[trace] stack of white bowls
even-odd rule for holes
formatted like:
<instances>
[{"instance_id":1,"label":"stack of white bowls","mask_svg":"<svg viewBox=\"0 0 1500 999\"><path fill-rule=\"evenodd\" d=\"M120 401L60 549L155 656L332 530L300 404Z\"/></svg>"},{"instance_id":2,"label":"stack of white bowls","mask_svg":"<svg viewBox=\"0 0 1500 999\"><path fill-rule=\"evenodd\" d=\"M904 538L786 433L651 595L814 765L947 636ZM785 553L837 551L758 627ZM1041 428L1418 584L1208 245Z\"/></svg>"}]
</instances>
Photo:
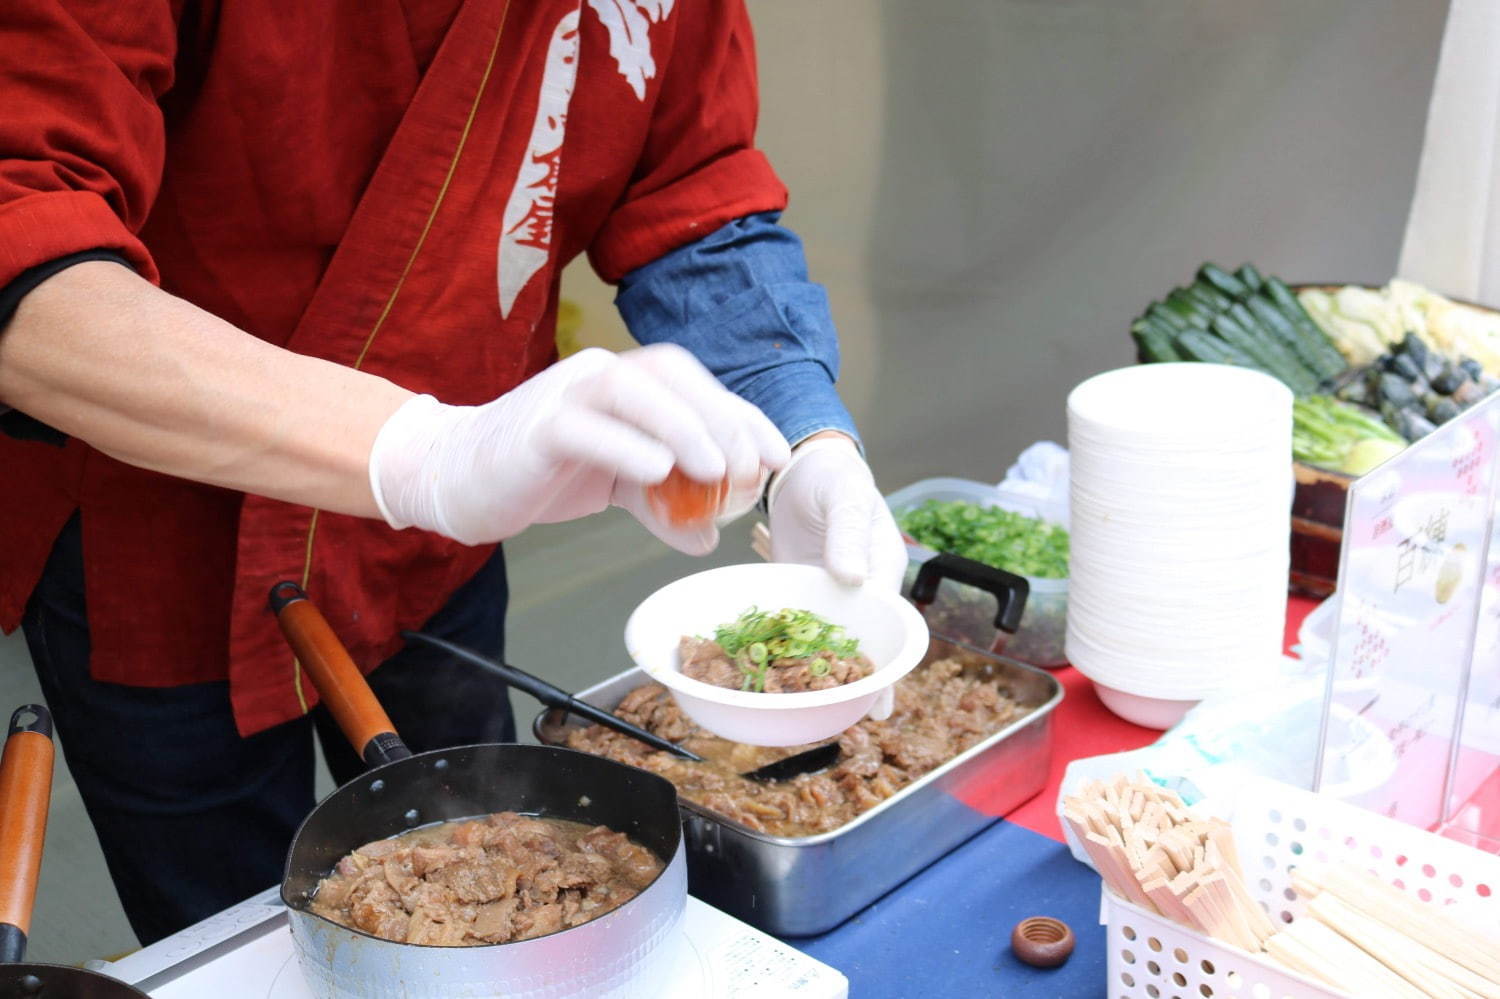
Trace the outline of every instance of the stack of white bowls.
<instances>
[{"instance_id":1,"label":"stack of white bowls","mask_svg":"<svg viewBox=\"0 0 1500 999\"><path fill-rule=\"evenodd\" d=\"M1282 647L1288 579L1292 393L1278 380L1248 369L1200 363L1161 363L1105 372L1078 385L1068 396L1071 517L1070 593L1066 646L1069 661L1094 682L1103 702L1121 717L1151 727L1168 728L1197 701L1274 665Z\"/></svg>"}]
</instances>

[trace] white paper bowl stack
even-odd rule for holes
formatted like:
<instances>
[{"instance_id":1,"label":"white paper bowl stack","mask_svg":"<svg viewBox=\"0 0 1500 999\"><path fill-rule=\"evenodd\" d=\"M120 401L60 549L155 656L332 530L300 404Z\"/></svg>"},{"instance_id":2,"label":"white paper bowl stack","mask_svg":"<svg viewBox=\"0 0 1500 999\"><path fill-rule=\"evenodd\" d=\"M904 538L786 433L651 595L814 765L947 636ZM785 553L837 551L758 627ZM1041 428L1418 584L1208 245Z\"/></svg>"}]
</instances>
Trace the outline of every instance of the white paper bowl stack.
<instances>
[{"instance_id":1,"label":"white paper bowl stack","mask_svg":"<svg viewBox=\"0 0 1500 999\"><path fill-rule=\"evenodd\" d=\"M1201 363L1160 363L1110 371L1079 384L1068 397L1072 524L1066 650L1071 663L1094 682L1107 707L1124 718L1154 728L1170 727L1195 702L1272 665L1281 651L1289 564L1289 512L1291 493L1291 392L1276 379L1248 369Z\"/></svg>"}]
</instances>

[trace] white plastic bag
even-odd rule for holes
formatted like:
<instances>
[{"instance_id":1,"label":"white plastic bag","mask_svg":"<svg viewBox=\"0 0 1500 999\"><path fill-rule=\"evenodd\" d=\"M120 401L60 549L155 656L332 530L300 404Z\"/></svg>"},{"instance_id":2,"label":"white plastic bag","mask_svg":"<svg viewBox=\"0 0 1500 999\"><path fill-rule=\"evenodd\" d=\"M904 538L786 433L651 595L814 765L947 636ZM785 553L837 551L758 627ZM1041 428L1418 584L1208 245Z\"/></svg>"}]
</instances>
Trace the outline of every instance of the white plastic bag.
<instances>
[{"instance_id":1,"label":"white plastic bag","mask_svg":"<svg viewBox=\"0 0 1500 999\"><path fill-rule=\"evenodd\" d=\"M1040 499L1058 506L1066 516L1069 500L1069 454L1066 449L1051 441L1041 441L1033 444L1025 449L1007 471L1004 478L998 485L999 490L1010 494Z\"/></svg>"},{"instance_id":2,"label":"white plastic bag","mask_svg":"<svg viewBox=\"0 0 1500 999\"><path fill-rule=\"evenodd\" d=\"M1056 806L1061 819L1062 800L1092 779L1110 779L1121 773L1140 773L1160 785L1177 791L1189 806L1208 798L1227 799L1245 778L1258 775L1310 790L1314 779L1325 692L1323 666L1282 656L1276 669L1267 670L1258 683L1226 691L1203 701L1151 746L1128 752L1078 759L1067 766ZM1388 739L1368 722L1337 704L1330 721L1321 792L1342 799L1355 799L1385 783L1395 772L1396 758ZM1083 863L1090 861L1064 820L1063 829L1072 854Z\"/></svg>"}]
</instances>

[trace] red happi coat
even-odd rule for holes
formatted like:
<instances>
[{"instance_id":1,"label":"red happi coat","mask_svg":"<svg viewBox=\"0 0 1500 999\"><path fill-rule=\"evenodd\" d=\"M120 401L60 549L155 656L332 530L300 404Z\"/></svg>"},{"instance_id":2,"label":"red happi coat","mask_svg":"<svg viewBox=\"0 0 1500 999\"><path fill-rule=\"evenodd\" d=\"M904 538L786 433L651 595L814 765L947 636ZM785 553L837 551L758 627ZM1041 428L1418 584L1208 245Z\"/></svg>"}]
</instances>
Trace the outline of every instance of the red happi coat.
<instances>
[{"instance_id":1,"label":"red happi coat","mask_svg":"<svg viewBox=\"0 0 1500 999\"><path fill-rule=\"evenodd\" d=\"M230 0L8 0L0 29L0 286L31 265L92 246L120 249L144 276L257 336L291 350L357 367L453 403L483 403L551 363L560 269L581 251L611 280L742 215L783 207L786 193L753 141L757 102L751 30L740 0L343 0L265 4ZM0 627L15 629L58 529L80 509L95 679L148 686L228 679L240 732L249 734L303 713L316 699L264 607L269 585L282 578L303 580L364 669L396 650L399 629L420 626L491 553L426 534L178 480L124 465L75 440L63 449L0 437Z\"/></svg>"}]
</instances>

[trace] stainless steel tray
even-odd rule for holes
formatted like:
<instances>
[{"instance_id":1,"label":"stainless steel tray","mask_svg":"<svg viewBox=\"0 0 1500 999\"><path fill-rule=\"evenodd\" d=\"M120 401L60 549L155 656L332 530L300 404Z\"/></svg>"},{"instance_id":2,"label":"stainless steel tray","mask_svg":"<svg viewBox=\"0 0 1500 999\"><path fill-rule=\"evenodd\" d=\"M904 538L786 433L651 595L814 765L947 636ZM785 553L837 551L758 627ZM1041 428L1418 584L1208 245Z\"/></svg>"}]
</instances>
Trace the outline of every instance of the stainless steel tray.
<instances>
[{"instance_id":1,"label":"stainless steel tray","mask_svg":"<svg viewBox=\"0 0 1500 999\"><path fill-rule=\"evenodd\" d=\"M761 929L779 936L807 936L827 931L940 858L1045 787L1051 756L1051 711L1064 696L1060 682L1041 670L934 636L919 670L935 659L957 657L1004 680L1016 701L1033 710L838 829L808 837L779 837L759 832L684 799L680 799L688 855L689 891L706 902ZM612 711L627 692L651 680L634 668L577 694L581 700ZM561 743L569 729L584 723L553 709L537 715L532 729L542 743Z\"/></svg>"}]
</instances>

